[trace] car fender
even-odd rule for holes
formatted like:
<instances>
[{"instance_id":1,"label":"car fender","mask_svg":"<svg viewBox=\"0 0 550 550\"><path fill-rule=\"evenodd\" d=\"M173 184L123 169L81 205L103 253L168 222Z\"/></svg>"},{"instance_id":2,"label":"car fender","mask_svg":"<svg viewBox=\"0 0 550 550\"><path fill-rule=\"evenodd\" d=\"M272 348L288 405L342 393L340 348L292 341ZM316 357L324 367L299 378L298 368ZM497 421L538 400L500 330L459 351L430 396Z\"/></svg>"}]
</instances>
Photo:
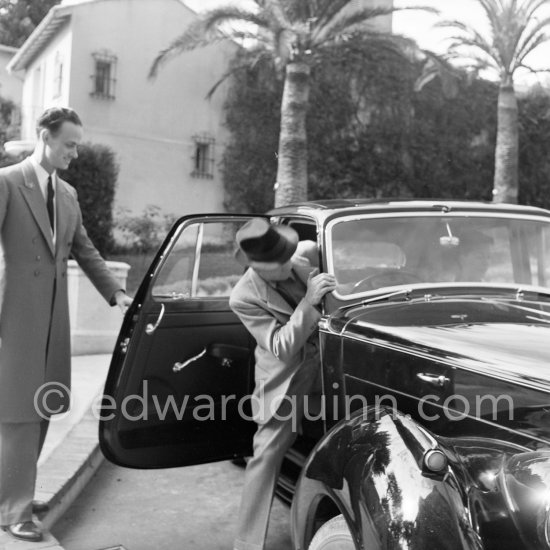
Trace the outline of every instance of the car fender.
<instances>
[{"instance_id":1,"label":"car fender","mask_svg":"<svg viewBox=\"0 0 550 550\"><path fill-rule=\"evenodd\" d=\"M414 549L437 548L441 550L477 550L483 547L469 513L467 490L462 476L457 476L446 452L431 434L408 417L396 411L385 408L369 407L356 412L335 426L316 446L308 458L299 480L291 511L292 533L295 549L306 550L317 529L332 516L342 513L346 520L357 549Z\"/></svg>"}]
</instances>

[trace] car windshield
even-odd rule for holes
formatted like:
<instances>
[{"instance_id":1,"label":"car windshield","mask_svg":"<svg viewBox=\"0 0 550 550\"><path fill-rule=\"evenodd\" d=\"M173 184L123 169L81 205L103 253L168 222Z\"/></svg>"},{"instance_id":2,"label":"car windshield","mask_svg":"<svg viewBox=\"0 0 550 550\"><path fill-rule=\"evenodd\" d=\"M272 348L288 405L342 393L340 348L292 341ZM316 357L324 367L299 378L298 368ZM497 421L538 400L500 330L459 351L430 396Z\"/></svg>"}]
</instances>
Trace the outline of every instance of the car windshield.
<instances>
[{"instance_id":1,"label":"car windshield","mask_svg":"<svg viewBox=\"0 0 550 550\"><path fill-rule=\"evenodd\" d=\"M352 217L335 220L329 224L327 248L329 271L335 274L338 284L337 294L350 297L356 294L401 285L442 283L515 284L550 287L550 223L543 219L480 215L400 215L390 217Z\"/></svg>"}]
</instances>

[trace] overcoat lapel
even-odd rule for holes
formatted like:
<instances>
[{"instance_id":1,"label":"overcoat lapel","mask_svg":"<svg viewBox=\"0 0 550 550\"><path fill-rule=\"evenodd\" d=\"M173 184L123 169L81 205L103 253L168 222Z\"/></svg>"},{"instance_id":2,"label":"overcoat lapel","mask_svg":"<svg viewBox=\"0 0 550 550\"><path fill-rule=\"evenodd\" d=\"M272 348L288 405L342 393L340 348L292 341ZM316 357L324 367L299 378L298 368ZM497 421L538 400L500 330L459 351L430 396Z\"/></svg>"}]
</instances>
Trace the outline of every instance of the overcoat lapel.
<instances>
[{"instance_id":1,"label":"overcoat lapel","mask_svg":"<svg viewBox=\"0 0 550 550\"><path fill-rule=\"evenodd\" d=\"M66 233L70 227L70 219L74 214L74 209L72 206L71 196L65 186L63 181L58 178L56 189L56 248L59 248L61 244L67 242Z\"/></svg>"},{"instance_id":2,"label":"overcoat lapel","mask_svg":"<svg viewBox=\"0 0 550 550\"><path fill-rule=\"evenodd\" d=\"M53 240L45 201L39 186L34 169L29 161L23 161L21 165L24 179L20 189L30 209L32 214L46 241L53 256L54 252Z\"/></svg>"}]
</instances>

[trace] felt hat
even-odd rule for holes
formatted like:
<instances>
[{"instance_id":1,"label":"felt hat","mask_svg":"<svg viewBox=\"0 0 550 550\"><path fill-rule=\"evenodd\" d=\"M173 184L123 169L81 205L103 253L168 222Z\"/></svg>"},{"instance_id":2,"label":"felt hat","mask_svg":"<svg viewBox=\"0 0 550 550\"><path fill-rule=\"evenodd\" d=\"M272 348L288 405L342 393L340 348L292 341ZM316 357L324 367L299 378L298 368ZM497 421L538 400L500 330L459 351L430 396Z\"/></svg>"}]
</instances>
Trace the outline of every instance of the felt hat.
<instances>
[{"instance_id":1,"label":"felt hat","mask_svg":"<svg viewBox=\"0 0 550 550\"><path fill-rule=\"evenodd\" d=\"M295 230L287 226L277 225L273 225L263 218L253 218L242 226L237 232L236 239L238 247L235 253L235 257L241 264L246 266L253 262L277 263L282 264L287 262L292 256L296 250L299 238Z\"/></svg>"}]
</instances>

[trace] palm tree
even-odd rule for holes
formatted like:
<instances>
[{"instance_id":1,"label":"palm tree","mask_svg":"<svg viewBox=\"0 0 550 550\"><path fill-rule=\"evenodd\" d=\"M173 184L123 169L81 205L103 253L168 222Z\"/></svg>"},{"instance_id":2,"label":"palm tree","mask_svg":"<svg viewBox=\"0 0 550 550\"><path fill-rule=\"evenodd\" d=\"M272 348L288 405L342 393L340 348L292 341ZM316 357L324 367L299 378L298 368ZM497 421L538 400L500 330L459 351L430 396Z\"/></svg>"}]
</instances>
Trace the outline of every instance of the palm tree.
<instances>
[{"instance_id":1,"label":"palm tree","mask_svg":"<svg viewBox=\"0 0 550 550\"><path fill-rule=\"evenodd\" d=\"M453 28L458 33L451 37L451 42L448 52L449 58L460 58L467 61L475 69L489 69L498 76L499 86L497 136L493 190L493 202L518 203L518 156L519 152L518 107L514 86L514 78L518 70L522 69L537 72L525 62L527 57L542 44L550 39L550 35L545 32L550 24L550 16L539 17L542 7L548 4L548 0L478 0L488 19L490 32L487 37L474 28L459 21L446 21L438 23L438 27Z\"/></svg>"},{"instance_id":2,"label":"palm tree","mask_svg":"<svg viewBox=\"0 0 550 550\"><path fill-rule=\"evenodd\" d=\"M230 5L205 12L165 49L159 53L151 68L150 77L155 76L161 64L174 55L229 38L247 41L253 45L247 62L253 63L264 57L272 59L286 73L282 100L275 207L307 199L307 153L306 114L308 105L312 60L326 49L358 32L369 34L378 47L383 43L395 48L400 41L410 46L410 42L389 33L376 32L371 24L376 17L388 16L398 9L409 8L394 8L389 0L390 7L365 7L362 0L264 0L251 0L249 8Z\"/></svg>"}]
</instances>

